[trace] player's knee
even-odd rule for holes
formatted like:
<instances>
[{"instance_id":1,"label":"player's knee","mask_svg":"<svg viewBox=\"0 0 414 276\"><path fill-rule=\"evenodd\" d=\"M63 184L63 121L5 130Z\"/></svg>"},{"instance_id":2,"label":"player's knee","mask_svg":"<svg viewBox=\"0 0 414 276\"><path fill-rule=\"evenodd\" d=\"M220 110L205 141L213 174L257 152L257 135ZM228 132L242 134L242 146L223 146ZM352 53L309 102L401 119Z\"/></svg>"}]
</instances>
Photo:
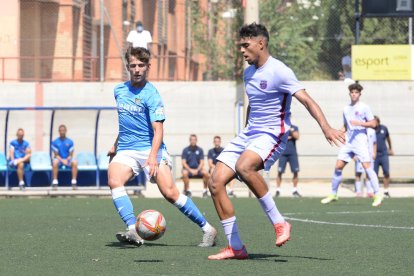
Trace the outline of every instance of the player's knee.
<instances>
[{"instance_id":1,"label":"player's knee","mask_svg":"<svg viewBox=\"0 0 414 276\"><path fill-rule=\"evenodd\" d=\"M220 181L219 177L217 177L213 172L213 175L209 178L208 183L208 187L212 196L216 195L223 186L224 188L224 184Z\"/></svg>"},{"instance_id":2,"label":"player's knee","mask_svg":"<svg viewBox=\"0 0 414 276\"><path fill-rule=\"evenodd\" d=\"M182 177L184 178L188 178L189 176L189 172L186 170L182 170Z\"/></svg>"},{"instance_id":3,"label":"player's knee","mask_svg":"<svg viewBox=\"0 0 414 276\"><path fill-rule=\"evenodd\" d=\"M56 159L54 159L52 164L53 166L53 167L57 168L59 164L59 161Z\"/></svg>"},{"instance_id":4,"label":"player's knee","mask_svg":"<svg viewBox=\"0 0 414 276\"><path fill-rule=\"evenodd\" d=\"M124 183L122 183L121 179L117 178L119 177L110 176L109 174L108 181L108 186L112 189L122 186L123 186Z\"/></svg>"},{"instance_id":5,"label":"player's knee","mask_svg":"<svg viewBox=\"0 0 414 276\"><path fill-rule=\"evenodd\" d=\"M77 167L78 163L77 160L73 160L72 163L71 161L72 167Z\"/></svg>"}]
</instances>

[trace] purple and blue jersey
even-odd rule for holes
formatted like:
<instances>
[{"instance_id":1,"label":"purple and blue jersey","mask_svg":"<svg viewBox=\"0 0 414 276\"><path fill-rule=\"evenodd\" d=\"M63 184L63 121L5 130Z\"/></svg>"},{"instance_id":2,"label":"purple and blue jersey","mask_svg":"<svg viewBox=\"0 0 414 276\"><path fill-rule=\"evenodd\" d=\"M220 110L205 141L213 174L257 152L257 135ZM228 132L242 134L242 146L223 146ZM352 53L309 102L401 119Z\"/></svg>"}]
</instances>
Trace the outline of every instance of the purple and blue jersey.
<instances>
[{"instance_id":1,"label":"purple and blue jersey","mask_svg":"<svg viewBox=\"0 0 414 276\"><path fill-rule=\"evenodd\" d=\"M72 140L66 137L67 138L62 139L59 137L52 142L52 151L56 153L58 153L59 156L64 159L68 158L70 155L74 150L74 144Z\"/></svg>"}]
</instances>

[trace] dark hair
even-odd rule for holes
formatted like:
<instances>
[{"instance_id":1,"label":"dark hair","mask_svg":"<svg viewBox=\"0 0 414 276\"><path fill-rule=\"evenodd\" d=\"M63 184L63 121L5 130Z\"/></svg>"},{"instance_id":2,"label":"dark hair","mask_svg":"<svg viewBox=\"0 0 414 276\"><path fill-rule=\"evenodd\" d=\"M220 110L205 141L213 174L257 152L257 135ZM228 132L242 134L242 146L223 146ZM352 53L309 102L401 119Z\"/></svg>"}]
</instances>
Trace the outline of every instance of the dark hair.
<instances>
[{"instance_id":1,"label":"dark hair","mask_svg":"<svg viewBox=\"0 0 414 276\"><path fill-rule=\"evenodd\" d=\"M355 83L348 86L349 91L356 90L358 90L360 93L363 89L363 88L359 83Z\"/></svg>"},{"instance_id":2,"label":"dark hair","mask_svg":"<svg viewBox=\"0 0 414 276\"><path fill-rule=\"evenodd\" d=\"M195 137L197 140L197 138L196 134L190 134L190 138L193 137Z\"/></svg>"},{"instance_id":3,"label":"dark hair","mask_svg":"<svg viewBox=\"0 0 414 276\"><path fill-rule=\"evenodd\" d=\"M244 25L240 28L239 33L239 37L241 38L245 38L262 36L266 38L266 42L270 41L269 40L269 34L265 26L260 24L258 24L255 22L252 23L247 25Z\"/></svg>"},{"instance_id":4,"label":"dark hair","mask_svg":"<svg viewBox=\"0 0 414 276\"><path fill-rule=\"evenodd\" d=\"M222 140L221 139L221 137L217 135L216 137L215 135L213 140L216 139Z\"/></svg>"},{"instance_id":5,"label":"dark hair","mask_svg":"<svg viewBox=\"0 0 414 276\"><path fill-rule=\"evenodd\" d=\"M67 129L66 125L62 124L60 125L59 125L58 129L62 128L62 127L66 129L67 131Z\"/></svg>"},{"instance_id":6,"label":"dark hair","mask_svg":"<svg viewBox=\"0 0 414 276\"><path fill-rule=\"evenodd\" d=\"M138 60L144 63L148 64L150 60L151 56L150 51L142 47L129 47L126 52L125 54L125 58L128 64L129 64L129 59L132 55L133 56Z\"/></svg>"},{"instance_id":7,"label":"dark hair","mask_svg":"<svg viewBox=\"0 0 414 276\"><path fill-rule=\"evenodd\" d=\"M380 122L380 118L376 115L374 115L374 119L378 121L378 125Z\"/></svg>"}]
</instances>

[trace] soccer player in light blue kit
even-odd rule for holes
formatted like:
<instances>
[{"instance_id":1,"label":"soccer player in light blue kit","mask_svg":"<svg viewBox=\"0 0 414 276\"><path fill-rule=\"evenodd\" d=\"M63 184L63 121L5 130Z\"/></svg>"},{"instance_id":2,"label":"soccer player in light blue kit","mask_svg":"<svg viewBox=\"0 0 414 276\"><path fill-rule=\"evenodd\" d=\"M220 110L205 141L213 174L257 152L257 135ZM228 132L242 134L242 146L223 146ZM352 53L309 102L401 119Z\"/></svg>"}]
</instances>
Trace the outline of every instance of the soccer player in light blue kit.
<instances>
[{"instance_id":1,"label":"soccer player in light blue kit","mask_svg":"<svg viewBox=\"0 0 414 276\"><path fill-rule=\"evenodd\" d=\"M20 190L24 190L25 186L24 179L24 168L29 165L31 154L31 149L29 143L24 139L24 130L21 128L19 128L16 133L17 139L11 141L9 149L9 166L16 169L17 174L19 182L19 186Z\"/></svg>"},{"instance_id":2,"label":"soccer player in light blue kit","mask_svg":"<svg viewBox=\"0 0 414 276\"><path fill-rule=\"evenodd\" d=\"M269 219L276 234L276 246L281 246L290 239L291 226L281 215L276 206L265 180L258 171L263 169L268 170L280 156L285 148L291 123L289 119L292 96L294 96L304 105L319 124L327 140L331 143L337 144L344 142L344 132L331 128L318 104L308 95L304 88L298 81L292 70L280 61L271 56L268 49L269 34L265 26L255 23L241 27L239 33L239 47L244 59L251 65L244 71L244 80L246 92L249 100L250 111L246 128L226 146L217 159L219 160L208 183L214 203L222 224L229 246L217 254L207 257L211 260L238 259L248 259L248 253L239 236L237 223L232 203L226 192L226 185L237 176L247 185L257 198L263 210Z\"/></svg>"},{"instance_id":3,"label":"soccer player in light blue kit","mask_svg":"<svg viewBox=\"0 0 414 276\"><path fill-rule=\"evenodd\" d=\"M185 215L203 230L203 239L199 247L209 247L215 245L217 230L209 224L191 199L179 192L174 182L171 170L171 159L163 142L163 124L166 118L164 112L164 104L157 90L147 79L147 75L150 68L150 53L146 48L138 47L128 49L125 55L130 76L130 81L117 85L114 90L114 95L117 103L119 124L119 134L114 145L108 153L112 157L108 170L108 183L110 187L114 204L120 216L128 228L127 232L120 232L115 235L120 242L125 242L139 246L143 244L143 240L137 233L135 228L136 218L134 214L133 206L124 186L130 179L143 171L149 181L157 184L161 193L169 202L173 204Z\"/></svg>"},{"instance_id":4,"label":"soccer player in light blue kit","mask_svg":"<svg viewBox=\"0 0 414 276\"><path fill-rule=\"evenodd\" d=\"M338 155L332 180L332 191L329 196L321 200L321 204L328 204L338 200L337 192L342 179L342 171L346 164L351 161L354 156L361 161L366 174L369 179L374 192L374 199L372 206L376 207L381 205L383 198L379 193L378 177L373 168L372 158L369 152L367 133L367 128L375 128L377 124L371 111L369 106L359 101L363 88L359 83L355 83L348 86L351 103L343 108L344 127L347 132L347 139L346 143L341 149Z\"/></svg>"}]
</instances>

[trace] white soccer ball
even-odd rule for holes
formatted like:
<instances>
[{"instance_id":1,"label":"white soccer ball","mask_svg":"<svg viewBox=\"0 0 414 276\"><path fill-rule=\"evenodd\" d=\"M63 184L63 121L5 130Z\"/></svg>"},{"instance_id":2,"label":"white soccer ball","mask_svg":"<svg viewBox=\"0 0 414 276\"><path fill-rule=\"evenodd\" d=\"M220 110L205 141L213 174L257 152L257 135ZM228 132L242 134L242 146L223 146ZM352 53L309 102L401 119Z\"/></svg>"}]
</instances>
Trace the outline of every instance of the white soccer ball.
<instances>
[{"instance_id":1,"label":"white soccer ball","mask_svg":"<svg viewBox=\"0 0 414 276\"><path fill-rule=\"evenodd\" d=\"M152 241L156 240L162 237L166 230L166 221L163 215L159 212L155 210L146 210L142 212L137 216L136 229L139 236L145 240Z\"/></svg>"}]
</instances>

